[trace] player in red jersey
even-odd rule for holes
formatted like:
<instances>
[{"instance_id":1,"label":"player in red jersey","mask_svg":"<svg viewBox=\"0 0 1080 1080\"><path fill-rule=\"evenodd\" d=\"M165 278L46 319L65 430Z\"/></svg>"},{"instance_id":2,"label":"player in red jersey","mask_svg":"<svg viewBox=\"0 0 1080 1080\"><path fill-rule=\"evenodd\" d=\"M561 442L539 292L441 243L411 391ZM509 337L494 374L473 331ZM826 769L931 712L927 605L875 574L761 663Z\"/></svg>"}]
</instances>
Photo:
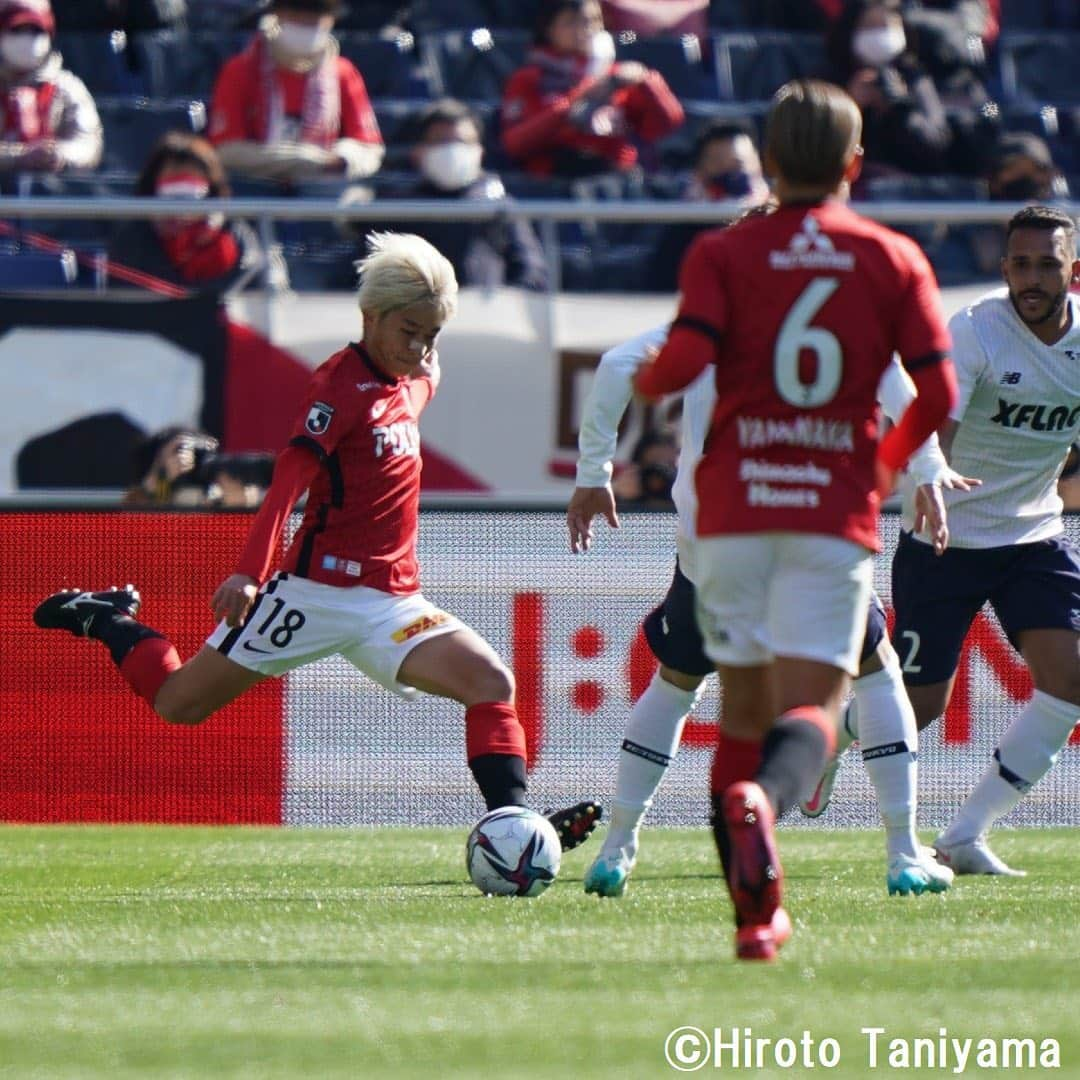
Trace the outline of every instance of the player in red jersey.
<instances>
[{"instance_id":1,"label":"player in red jersey","mask_svg":"<svg viewBox=\"0 0 1080 1080\"><path fill-rule=\"evenodd\" d=\"M638 370L636 389L647 399L686 387L711 361L719 397L696 478L699 503L693 552L698 579L698 615L708 654L717 664L725 686L720 738L711 777L714 832L736 911L736 953L741 958L771 958L791 930L781 902L782 873L773 834L774 821L812 788L831 750L849 675L855 673L870 587L870 553L876 550L879 499L908 457L946 417L956 392L938 289L926 259L912 241L859 216L846 206L844 196L860 165L861 116L847 93L827 83L802 79L780 88L769 114L765 160L775 182L776 212L699 236L682 265L680 312L656 361ZM894 351L899 353L920 395L879 445L877 385Z\"/></svg>"},{"instance_id":2,"label":"player in red jersey","mask_svg":"<svg viewBox=\"0 0 1080 1080\"><path fill-rule=\"evenodd\" d=\"M159 633L135 621L140 599L133 587L96 592L64 591L45 599L34 612L37 625L104 641L127 682L167 721L198 724L260 681L329 655L340 654L382 686L407 698L421 691L458 700L464 707L468 763L488 808L523 804L526 785L525 737L514 708L514 677L484 639L420 594L416 551L421 464L418 418L440 381L435 339L456 308L457 284L451 264L427 242L413 235L378 234L361 269L360 305L364 324L363 341L340 350L316 371L289 443L276 460L273 480L234 573L217 588L211 604L219 623L200 652L182 665L175 648ZM551 817L565 848L576 846L594 827L601 808L588 801ZM297 499L306 490L310 493L303 521L278 572L268 576L281 532Z\"/></svg>"}]
</instances>

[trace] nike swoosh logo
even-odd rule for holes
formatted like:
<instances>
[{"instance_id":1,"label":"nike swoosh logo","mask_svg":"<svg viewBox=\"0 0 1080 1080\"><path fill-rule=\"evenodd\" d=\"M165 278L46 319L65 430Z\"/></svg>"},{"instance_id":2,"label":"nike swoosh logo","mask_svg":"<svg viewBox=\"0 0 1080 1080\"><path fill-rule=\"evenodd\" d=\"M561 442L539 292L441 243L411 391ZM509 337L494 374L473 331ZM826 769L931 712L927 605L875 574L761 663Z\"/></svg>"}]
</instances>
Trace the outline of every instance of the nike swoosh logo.
<instances>
[{"instance_id":1,"label":"nike swoosh logo","mask_svg":"<svg viewBox=\"0 0 1080 1080\"><path fill-rule=\"evenodd\" d=\"M110 602L94 599L90 594L84 593L75 597L61 606L66 609L74 608L80 605L87 605L107 607L113 606Z\"/></svg>"},{"instance_id":2,"label":"nike swoosh logo","mask_svg":"<svg viewBox=\"0 0 1080 1080\"><path fill-rule=\"evenodd\" d=\"M271 651L259 648L254 646L249 642L244 642L243 647L246 650L267 655L272 655Z\"/></svg>"}]
</instances>

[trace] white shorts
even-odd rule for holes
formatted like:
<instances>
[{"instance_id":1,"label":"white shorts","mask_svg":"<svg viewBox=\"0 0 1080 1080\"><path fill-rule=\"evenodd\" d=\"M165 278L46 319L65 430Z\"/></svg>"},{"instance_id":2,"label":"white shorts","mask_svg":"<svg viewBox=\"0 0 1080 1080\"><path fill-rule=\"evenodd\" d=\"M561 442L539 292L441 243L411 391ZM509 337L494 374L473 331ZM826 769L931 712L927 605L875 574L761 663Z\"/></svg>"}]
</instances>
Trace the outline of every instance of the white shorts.
<instances>
[{"instance_id":1,"label":"white shorts","mask_svg":"<svg viewBox=\"0 0 1080 1080\"><path fill-rule=\"evenodd\" d=\"M762 533L701 538L694 542L698 621L704 639L706 654L717 663L734 666L749 666L769 663L777 656L811 659L857 673L871 587L872 554L862 546L838 537L800 533Z\"/></svg>"},{"instance_id":2,"label":"white shorts","mask_svg":"<svg viewBox=\"0 0 1080 1080\"><path fill-rule=\"evenodd\" d=\"M223 620L207 638L207 643L241 666L264 675L276 676L331 655L339 654L375 682L407 699L420 692L396 681L403 660L418 644L436 636L465 628L460 620L436 607L420 593L396 595L362 586L345 588L323 584L286 573L277 573L263 585L243 627L230 628Z\"/></svg>"}]
</instances>

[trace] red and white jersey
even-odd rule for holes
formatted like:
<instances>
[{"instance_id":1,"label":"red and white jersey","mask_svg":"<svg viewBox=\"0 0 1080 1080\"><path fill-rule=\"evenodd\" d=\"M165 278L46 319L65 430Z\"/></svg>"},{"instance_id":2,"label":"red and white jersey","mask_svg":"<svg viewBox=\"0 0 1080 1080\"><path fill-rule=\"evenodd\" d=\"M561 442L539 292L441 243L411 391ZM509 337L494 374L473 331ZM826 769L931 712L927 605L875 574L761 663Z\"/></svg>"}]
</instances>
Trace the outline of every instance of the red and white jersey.
<instances>
[{"instance_id":1,"label":"red and white jersey","mask_svg":"<svg viewBox=\"0 0 1080 1080\"><path fill-rule=\"evenodd\" d=\"M288 551L282 568L315 581L337 586L362 585L396 594L409 594L420 589L416 547L421 467L418 417L436 391L433 377L392 378L375 367L362 345L351 344L331 357L316 371L289 443L314 451L323 466L310 486L304 520Z\"/></svg>"},{"instance_id":2,"label":"red and white jersey","mask_svg":"<svg viewBox=\"0 0 1080 1080\"><path fill-rule=\"evenodd\" d=\"M909 370L941 361L950 345L933 271L915 242L862 217L837 200L816 205L791 206L698 237L682 265L680 310L674 326L694 329L715 341L717 405L696 480L699 501L698 535L790 531L841 536L874 550L878 550L875 456L879 433L877 388L895 350Z\"/></svg>"}]
</instances>

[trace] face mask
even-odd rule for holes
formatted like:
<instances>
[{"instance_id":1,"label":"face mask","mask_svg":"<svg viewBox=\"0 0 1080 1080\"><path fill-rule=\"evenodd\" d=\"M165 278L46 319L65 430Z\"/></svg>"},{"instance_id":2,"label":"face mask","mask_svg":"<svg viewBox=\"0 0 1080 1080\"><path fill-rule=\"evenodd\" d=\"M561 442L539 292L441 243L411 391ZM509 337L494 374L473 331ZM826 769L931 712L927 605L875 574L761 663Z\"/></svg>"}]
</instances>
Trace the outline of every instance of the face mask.
<instances>
[{"instance_id":1,"label":"face mask","mask_svg":"<svg viewBox=\"0 0 1080 1080\"><path fill-rule=\"evenodd\" d=\"M903 52L906 46L906 37L902 26L894 26L886 28L860 30L855 33L852 40L852 51L855 57L869 66L882 66L889 63Z\"/></svg>"},{"instance_id":2,"label":"face mask","mask_svg":"<svg viewBox=\"0 0 1080 1080\"><path fill-rule=\"evenodd\" d=\"M599 31L592 36L588 58L587 75L594 76L604 73L615 60L616 52L614 40L611 34L606 31Z\"/></svg>"},{"instance_id":3,"label":"face mask","mask_svg":"<svg viewBox=\"0 0 1080 1080\"><path fill-rule=\"evenodd\" d=\"M999 190L1001 198L1012 201L1021 201L1039 198L1043 197L1043 186L1035 177L1027 176L1014 179L1000 186Z\"/></svg>"},{"instance_id":4,"label":"face mask","mask_svg":"<svg viewBox=\"0 0 1080 1080\"><path fill-rule=\"evenodd\" d=\"M31 70L39 66L48 56L51 50L51 40L48 34L44 33L29 34L23 33L0 34L0 55L7 66L20 70Z\"/></svg>"},{"instance_id":5,"label":"face mask","mask_svg":"<svg viewBox=\"0 0 1080 1080\"><path fill-rule=\"evenodd\" d=\"M480 176L482 149L479 143L450 142L433 146L424 150L420 159L420 171L431 183L442 190L455 191L469 186Z\"/></svg>"},{"instance_id":6,"label":"face mask","mask_svg":"<svg viewBox=\"0 0 1080 1080\"><path fill-rule=\"evenodd\" d=\"M284 51L292 55L304 57L314 56L320 53L327 47L330 37L330 30L321 26L287 22L279 22L277 43Z\"/></svg>"},{"instance_id":7,"label":"face mask","mask_svg":"<svg viewBox=\"0 0 1080 1080\"><path fill-rule=\"evenodd\" d=\"M749 173L742 171L731 171L706 178L705 184L711 196L718 199L723 198L742 198L750 195L752 190L752 179Z\"/></svg>"}]
</instances>

